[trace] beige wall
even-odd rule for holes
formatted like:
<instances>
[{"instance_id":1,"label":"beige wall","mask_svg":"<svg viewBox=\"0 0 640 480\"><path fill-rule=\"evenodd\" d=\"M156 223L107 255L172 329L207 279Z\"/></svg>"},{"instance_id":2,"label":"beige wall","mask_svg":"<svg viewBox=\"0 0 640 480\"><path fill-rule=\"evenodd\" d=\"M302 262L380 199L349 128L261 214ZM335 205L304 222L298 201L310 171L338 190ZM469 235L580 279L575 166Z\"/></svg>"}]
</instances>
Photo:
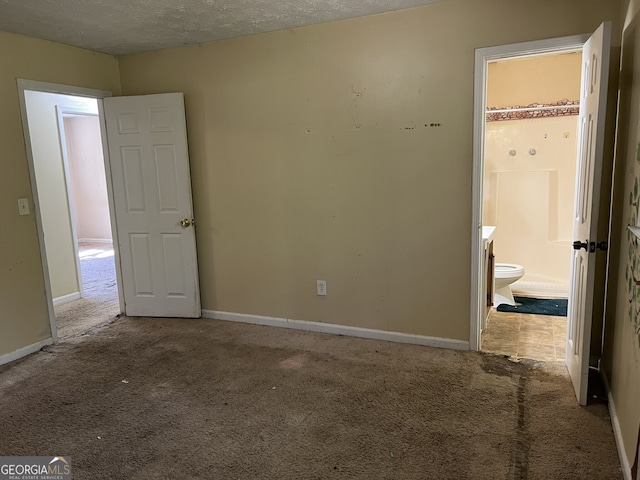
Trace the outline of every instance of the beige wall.
<instances>
[{"instance_id":1,"label":"beige wall","mask_svg":"<svg viewBox=\"0 0 640 480\"><path fill-rule=\"evenodd\" d=\"M325 322L464 340L469 339L473 78L474 48L590 32L606 19L614 20L614 36L618 39L620 2L607 0L592 1L562 0L545 9L536 0L459 0L403 11L177 49L124 57L119 61L124 94L185 91L196 217L203 308ZM315 296L315 279L327 280L328 297Z\"/></svg>"},{"instance_id":2,"label":"beige wall","mask_svg":"<svg viewBox=\"0 0 640 480\"><path fill-rule=\"evenodd\" d=\"M119 76L117 62L113 57L22 36L0 32L0 145L3 173L0 177L0 221L4 227L0 230L0 303L2 310L0 317L0 356L46 339L51 335L47 313L43 274L34 215L18 216L17 199L24 197L29 198L33 212L32 196L22 128L16 79L20 78L108 90L119 93Z\"/></svg>"},{"instance_id":3,"label":"beige wall","mask_svg":"<svg viewBox=\"0 0 640 480\"><path fill-rule=\"evenodd\" d=\"M522 264L526 270L521 282L527 282L560 284L568 290L570 270L572 231L572 213L574 201L576 158L577 154L577 116L490 122L486 124L485 147L485 167L483 224L496 226L494 245L496 262ZM529 153L532 147L536 152L534 156ZM511 150L515 150L515 156L509 155Z\"/></svg>"},{"instance_id":4,"label":"beige wall","mask_svg":"<svg viewBox=\"0 0 640 480\"><path fill-rule=\"evenodd\" d=\"M488 65L487 107L503 107L519 105L524 106L536 103L552 103L562 99L573 100L579 100L581 75L581 51L562 54L553 54L494 62Z\"/></svg>"},{"instance_id":5,"label":"beige wall","mask_svg":"<svg viewBox=\"0 0 640 480\"><path fill-rule=\"evenodd\" d=\"M608 378L621 432L624 448L630 466L634 463L640 420L640 330L636 330L640 319L640 290L629 281L630 277L638 278L640 245L633 245L633 238L627 231L626 225L638 224L638 193L633 184L640 180L640 139L639 130L640 107L640 2L634 2L623 16L627 25L623 38L623 43L616 157L616 166L610 253L609 285L607 303L604 369Z\"/></svg>"},{"instance_id":6,"label":"beige wall","mask_svg":"<svg viewBox=\"0 0 640 480\"><path fill-rule=\"evenodd\" d=\"M104 240L111 240L111 228L100 127L98 116L70 116L64 118L66 141L77 235L79 241Z\"/></svg>"}]
</instances>

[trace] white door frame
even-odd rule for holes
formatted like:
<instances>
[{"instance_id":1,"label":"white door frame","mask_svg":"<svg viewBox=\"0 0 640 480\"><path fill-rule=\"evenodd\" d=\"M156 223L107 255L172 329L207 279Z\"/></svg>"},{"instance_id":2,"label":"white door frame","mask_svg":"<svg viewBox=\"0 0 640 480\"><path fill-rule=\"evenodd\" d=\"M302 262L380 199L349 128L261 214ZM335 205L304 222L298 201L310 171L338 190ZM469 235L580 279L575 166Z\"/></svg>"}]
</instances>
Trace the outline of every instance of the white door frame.
<instances>
[{"instance_id":1,"label":"white door frame","mask_svg":"<svg viewBox=\"0 0 640 480\"><path fill-rule=\"evenodd\" d=\"M51 286L44 240L44 233L39 201L28 121L26 106L25 90L93 98L97 99L103 151L112 233L112 239L117 237L109 159L108 148L106 140L106 127L101 99L112 96L112 92L73 86L21 79L17 79L18 92L30 179L42 266L44 275L45 289L52 341L58 343L55 313L53 303ZM114 253L120 311L124 312L124 303L122 291L122 283L118 245L114 241Z\"/></svg>"},{"instance_id":2,"label":"white door frame","mask_svg":"<svg viewBox=\"0 0 640 480\"><path fill-rule=\"evenodd\" d=\"M97 117L98 114L79 107L61 106L56 105L56 109L58 121L58 128L61 145L61 149L63 162L63 169L66 187L68 204L69 208L72 239L76 264L76 272L80 298L84 298L83 289L83 283L81 271L81 266L79 254L78 240L75 210L75 202L72 189L67 145L66 142L66 129L64 123L64 118L70 116L86 116Z\"/></svg>"},{"instance_id":3,"label":"white door frame","mask_svg":"<svg viewBox=\"0 0 640 480\"><path fill-rule=\"evenodd\" d=\"M475 49L474 85L473 175L472 190L471 262L471 302L469 348L473 350L480 350L482 320L486 313L486 299L482 293L485 287L486 280L482 274L483 248L482 233L484 159L484 150L486 106L487 69L488 61L572 50L580 50L592 34L585 34L528 42Z\"/></svg>"}]
</instances>

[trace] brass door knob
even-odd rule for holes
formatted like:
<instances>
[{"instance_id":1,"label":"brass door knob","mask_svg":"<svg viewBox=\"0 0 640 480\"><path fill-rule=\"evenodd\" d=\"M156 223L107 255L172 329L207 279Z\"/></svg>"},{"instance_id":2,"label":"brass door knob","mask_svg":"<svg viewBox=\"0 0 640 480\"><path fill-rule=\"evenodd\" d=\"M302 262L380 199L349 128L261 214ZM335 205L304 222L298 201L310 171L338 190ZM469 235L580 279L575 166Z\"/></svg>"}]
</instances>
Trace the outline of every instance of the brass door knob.
<instances>
[{"instance_id":1,"label":"brass door knob","mask_svg":"<svg viewBox=\"0 0 640 480\"><path fill-rule=\"evenodd\" d=\"M188 227L191 225L191 221L187 218L183 218L180 222L181 226L184 228Z\"/></svg>"}]
</instances>

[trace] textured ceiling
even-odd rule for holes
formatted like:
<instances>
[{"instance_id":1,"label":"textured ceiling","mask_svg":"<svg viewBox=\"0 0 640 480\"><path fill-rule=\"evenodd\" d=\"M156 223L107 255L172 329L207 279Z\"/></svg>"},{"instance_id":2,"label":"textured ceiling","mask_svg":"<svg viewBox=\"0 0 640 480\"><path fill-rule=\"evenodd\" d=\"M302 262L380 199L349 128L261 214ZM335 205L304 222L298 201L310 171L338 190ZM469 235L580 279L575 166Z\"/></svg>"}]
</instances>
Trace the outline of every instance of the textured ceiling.
<instances>
[{"instance_id":1,"label":"textured ceiling","mask_svg":"<svg viewBox=\"0 0 640 480\"><path fill-rule=\"evenodd\" d=\"M102 52L117 55L202 43L210 41L272 31L397 10L437 2L443 0L0 0L0 30L27 35Z\"/></svg>"}]
</instances>

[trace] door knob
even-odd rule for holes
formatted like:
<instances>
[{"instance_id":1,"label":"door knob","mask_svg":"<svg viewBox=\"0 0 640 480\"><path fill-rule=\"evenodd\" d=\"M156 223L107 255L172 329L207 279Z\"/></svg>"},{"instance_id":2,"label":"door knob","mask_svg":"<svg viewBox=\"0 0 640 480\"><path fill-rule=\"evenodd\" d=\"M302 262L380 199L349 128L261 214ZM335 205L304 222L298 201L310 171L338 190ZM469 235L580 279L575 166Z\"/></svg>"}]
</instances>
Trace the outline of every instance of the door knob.
<instances>
[{"instance_id":1,"label":"door knob","mask_svg":"<svg viewBox=\"0 0 640 480\"><path fill-rule=\"evenodd\" d=\"M191 221L187 218L184 218L180 221L180 225L184 228L188 227L191 225Z\"/></svg>"},{"instance_id":2,"label":"door knob","mask_svg":"<svg viewBox=\"0 0 640 480\"><path fill-rule=\"evenodd\" d=\"M583 248L588 251L588 240L584 242L576 241L574 241L572 245L574 250L579 250L582 248Z\"/></svg>"}]
</instances>

